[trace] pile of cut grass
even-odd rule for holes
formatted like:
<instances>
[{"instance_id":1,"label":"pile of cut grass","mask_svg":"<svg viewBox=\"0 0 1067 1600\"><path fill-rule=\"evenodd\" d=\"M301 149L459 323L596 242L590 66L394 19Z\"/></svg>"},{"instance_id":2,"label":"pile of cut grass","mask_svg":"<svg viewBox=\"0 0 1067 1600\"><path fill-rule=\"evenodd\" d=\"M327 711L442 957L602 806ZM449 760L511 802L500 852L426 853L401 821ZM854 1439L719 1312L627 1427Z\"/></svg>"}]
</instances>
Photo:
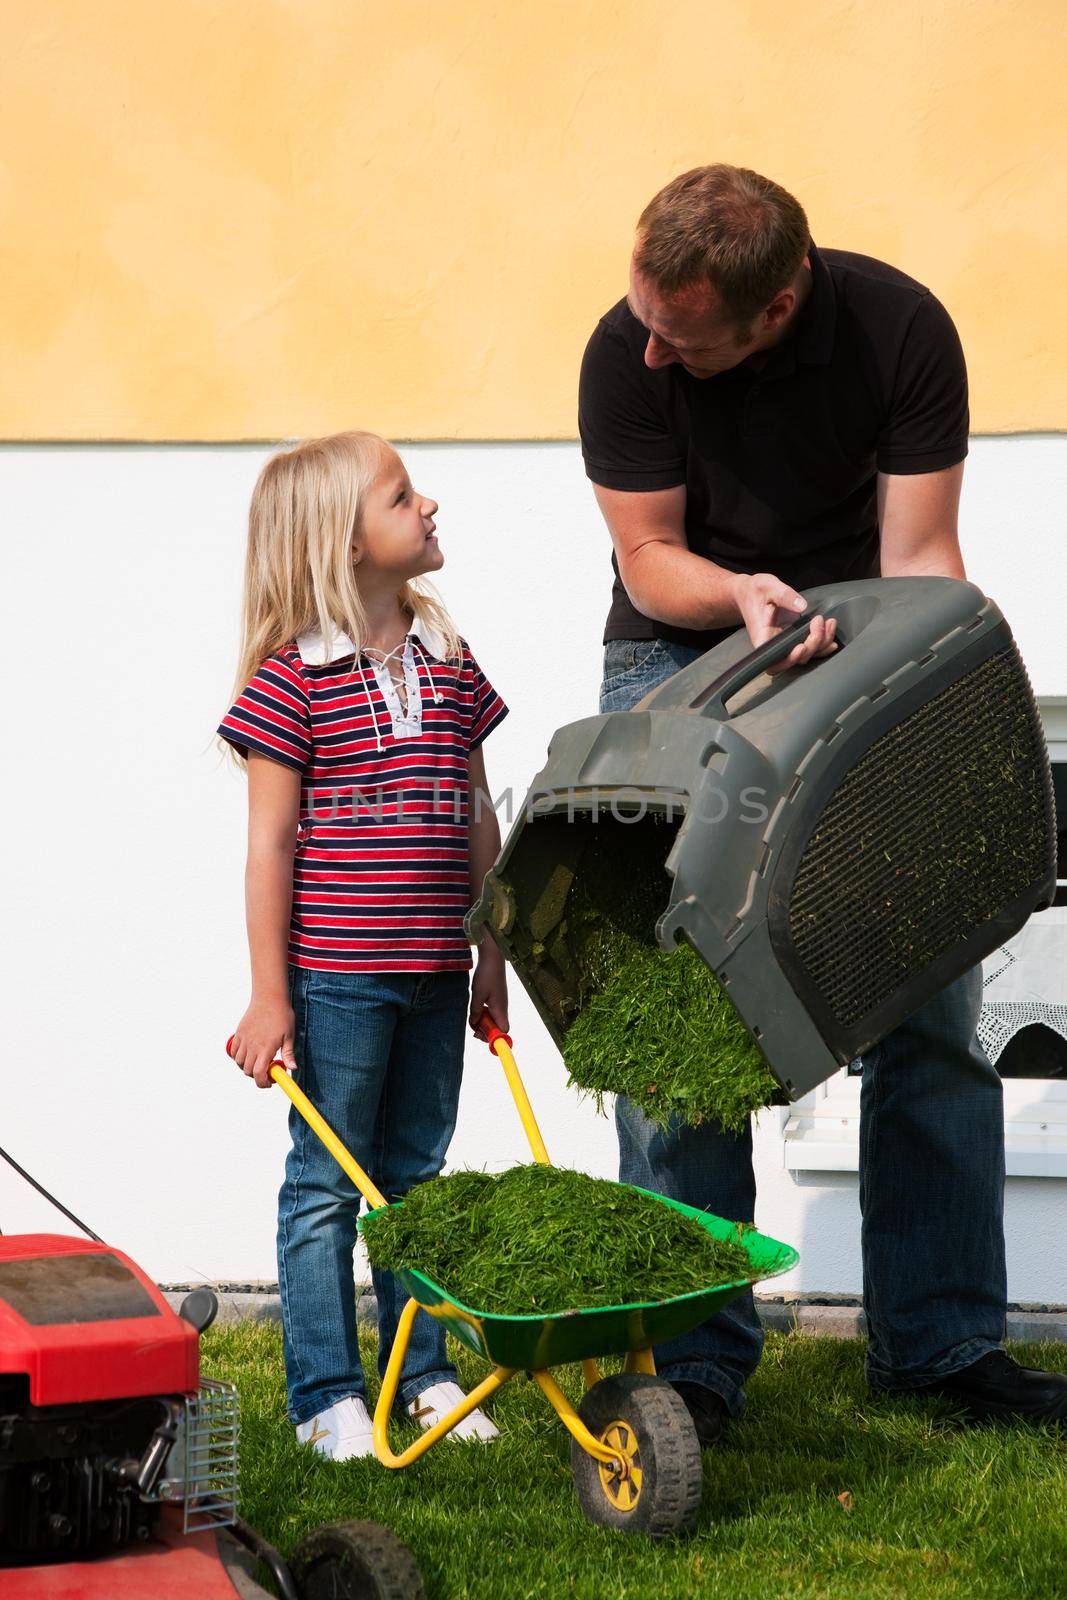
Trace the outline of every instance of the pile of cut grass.
<instances>
[{"instance_id":1,"label":"pile of cut grass","mask_svg":"<svg viewBox=\"0 0 1067 1600\"><path fill-rule=\"evenodd\" d=\"M480 1311L504 1315L555 1313L614 1305L663 1301L674 1296L756 1276L741 1243L714 1239L694 1220L635 1189L562 1168L524 1164L497 1175L468 1170L433 1179L412 1189L401 1204L375 1211L363 1218L362 1229L371 1263L382 1270L419 1270L460 1302Z\"/></svg>"},{"instance_id":2,"label":"pile of cut grass","mask_svg":"<svg viewBox=\"0 0 1067 1600\"><path fill-rule=\"evenodd\" d=\"M564 1036L563 1053L571 1084L601 1099L607 1093L627 1095L659 1126L679 1117L690 1125L716 1119L726 1130L741 1131L753 1111L782 1099L782 1092L740 1015L703 959L687 944L665 954L655 942L653 921L634 912L635 899L628 873L598 866L591 875L577 874L566 906L570 941L584 977L583 1005Z\"/></svg>"},{"instance_id":3,"label":"pile of cut grass","mask_svg":"<svg viewBox=\"0 0 1067 1600\"><path fill-rule=\"evenodd\" d=\"M565 1036L563 1053L571 1084L601 1097L606 1093L624 1094L637 1103L649 1118L662 1126L676 1116L693 1125L715 1119L727 1130L740 1132L753 1112L781 1098L780 1088L732 1003L699 955L687 945L669 954L634 943L622 952L605 986L592 996Z\"/></svg>"}]
</instances>

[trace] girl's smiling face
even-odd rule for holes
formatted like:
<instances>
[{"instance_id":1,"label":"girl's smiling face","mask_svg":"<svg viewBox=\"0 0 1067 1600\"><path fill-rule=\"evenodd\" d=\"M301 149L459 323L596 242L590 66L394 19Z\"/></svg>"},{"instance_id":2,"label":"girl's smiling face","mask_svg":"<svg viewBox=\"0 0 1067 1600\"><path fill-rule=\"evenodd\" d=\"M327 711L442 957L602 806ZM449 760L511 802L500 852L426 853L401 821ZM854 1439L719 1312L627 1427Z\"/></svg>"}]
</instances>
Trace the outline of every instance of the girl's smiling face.
<instances>
[{"instance_id":1,"label":"girl's smiling face","mask_svg":"<svg viewBox=\"0 0 1067 1600\"><path fill-rule=\"evenodd\" d=\"M359 564L406 579L441 568L444 558L436 539L434 518L438 509L437 503L415 491L403 463L394 451L386 450L372 484L366 495L359 529L353 540L353 559Z\"/></svg>"}]
</instances>

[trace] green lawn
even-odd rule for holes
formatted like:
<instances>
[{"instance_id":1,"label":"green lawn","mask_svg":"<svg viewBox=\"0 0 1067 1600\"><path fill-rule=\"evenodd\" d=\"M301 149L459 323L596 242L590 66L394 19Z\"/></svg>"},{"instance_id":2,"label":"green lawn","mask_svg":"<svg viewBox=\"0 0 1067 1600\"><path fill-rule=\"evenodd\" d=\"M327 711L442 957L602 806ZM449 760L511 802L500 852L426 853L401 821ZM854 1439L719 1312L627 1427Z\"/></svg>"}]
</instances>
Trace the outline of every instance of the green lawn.
<instances>
[{"instance_id":1,"label":"green lawn","mask_svg":"<svg viewBox=\"0 0 1067 1600\"><path fill-rule=\"evenodd\" d=\"M685 1542L662 1543L598 1531L582 1519L571 1488L568 1438L539 1390L518 1377L497 1396L492 1410L504 1436L487 1448L444 1441L404 1472L390 1472L373 1461L333 1466L299 1446L285 1417L280 1332L270 1324L239 1324L213 1330L204 1339L204 1372L236 1382L241 1400L241 1511L286 1553L305 1531L325 1521L364 1517L388 1524L408 1542L422 1567L430 1600L509 1600L564 1595L576 1600L676 1600L696 1594L744 1600L807 1597L1008 1600L1067 1596L1067 1430L963 1426L947 1406L869 1399L862 1376L862 1344L770 1334L761 1369L750 1385L748 1411L721 1448L706 1453L703 1507L696 1535ZM1067 1344L1014 1349L1025 1363L1067 1370ZM469 1387L488 1369L459 1351L460 1378ZM565 1387L578 1399L577 1372L567 1370ZM373 1372L373 1344L368 1342L363 1357Z\"/></svg>"}]
</instances>

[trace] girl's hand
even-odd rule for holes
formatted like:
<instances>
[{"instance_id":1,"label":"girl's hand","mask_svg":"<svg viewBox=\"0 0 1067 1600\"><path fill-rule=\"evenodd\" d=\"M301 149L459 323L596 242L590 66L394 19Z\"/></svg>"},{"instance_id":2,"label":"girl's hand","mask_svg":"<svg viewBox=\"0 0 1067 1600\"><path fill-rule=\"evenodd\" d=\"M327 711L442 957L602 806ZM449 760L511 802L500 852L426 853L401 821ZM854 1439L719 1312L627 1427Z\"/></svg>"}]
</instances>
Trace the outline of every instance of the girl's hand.
<instances>
[{"instance_id":1,"label":"girl's hand","mask_svg":"<svg viewBox=\"0 0 1067 1600\"><path fill-rule=\"evenodd\" d=\"M506 966L501 952L488 936L480 947L472 982L469 1024L472 1028L476 1027L482 1016L483 1007L487 1007L494 1023L502 1032L508 1032L508 1018Z\"/></svg>"},{"instance_id":2,"label":"girl's hand","mask_svg":"<svg viewBox=\"0 0 1067 1600\"><path fill-rule=\"evenodd\" d=\"M294 1013L287 1001L264 1001L253 998L235 1032L231 1049L231 1056L259 1088L272 1088L270 1069L275 1059L280 1060L291 1074L298 1070L294 1055Z\"/></svg>"}]
</instances>

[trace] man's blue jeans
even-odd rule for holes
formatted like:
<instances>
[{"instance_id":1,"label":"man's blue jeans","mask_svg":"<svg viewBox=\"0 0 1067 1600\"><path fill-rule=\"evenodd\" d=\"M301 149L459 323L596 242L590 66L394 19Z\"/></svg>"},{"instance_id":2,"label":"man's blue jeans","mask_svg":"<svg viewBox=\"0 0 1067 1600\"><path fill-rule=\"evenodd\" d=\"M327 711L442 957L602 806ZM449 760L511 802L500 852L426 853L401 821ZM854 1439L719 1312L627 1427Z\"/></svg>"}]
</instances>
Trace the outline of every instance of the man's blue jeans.
<instances>
[{"instance_id":1,"label":"man's blue jeans","mask_svg":"<svg viewBox=\"0 0 1067 1600\"><path fill-rule=\"evenodd\" d=\"M456 1124L469 996L469 973L341 974L289 966L289 992L294 1011L297 1082L389 1200L439 1173ZM356 1335L356 1310L352 1256L360 1198L354 1185L293 1107L288 1119L292 1143L280 1192L277 1245L289 1417L304 1422L346 1396L366 1394ZM433 1384L457 1376L446 1356L443 1326L423 1311L416 1316L398 1390L404 1404ZM383 1373L406 1297L392 1274L374 1271L379 1340L378 1369Z\"/></svg>"},{"instance_id":2,"label":"man's blue jeans","mask_svg":"<svg viewBox=\"0 0 1067 1600\"><path fill-rule=\"evenodd\" d=\"M1005 1331L1006 1281L1003 1227L1004 1137L1002 1083L975 1037L981 1001L981 968L976 967L949 986L862 1058L859 1195L862 1218L863 1297L868 1326L867 1377L872 1388L915 1388L967 1366L1001 1343ZM735 1136L713 1123L660 1130L626 1097L615 1104L620 1150L620 1179L735 1220L753 1221L755 1201L751 1130ZM694 1331L655 1350L657 1369L668 1378L701 1382L721 1395L734 1415L744 1404L744 1382L759 1362L764 1337L750 1291ZM628 710L649 691L696 658L700 651L664 641L620 640L606 645L600 711Z\"/></svg>"}]
</instances>

